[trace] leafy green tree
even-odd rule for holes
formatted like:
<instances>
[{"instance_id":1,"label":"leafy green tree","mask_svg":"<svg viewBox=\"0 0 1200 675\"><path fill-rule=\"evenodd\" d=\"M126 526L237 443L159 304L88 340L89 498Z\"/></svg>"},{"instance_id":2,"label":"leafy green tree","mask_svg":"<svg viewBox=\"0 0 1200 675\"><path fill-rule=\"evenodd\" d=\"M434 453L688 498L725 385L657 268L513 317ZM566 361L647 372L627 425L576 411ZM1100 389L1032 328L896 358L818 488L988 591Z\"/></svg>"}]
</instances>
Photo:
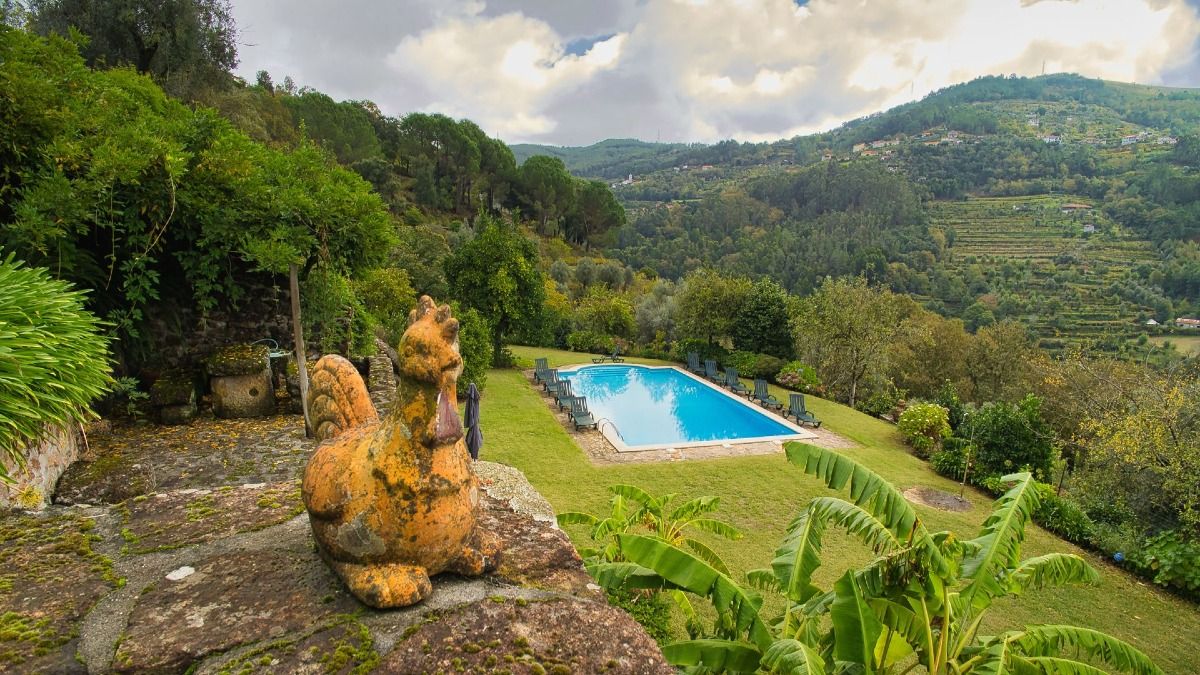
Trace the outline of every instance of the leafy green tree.
<instances>
[{"instance_id":1,"label":"leafy green tree","mask_svg":"<svg viewBox=\"0 0 1200 675\"><path fill-rule=\"evenodd\" d=\"M1051 553L1021 560L1025 530L1040 500L1035 482L1027 472L1003 477L1012 487L1000 498L975 539L962 542L950 532L929 533L920 517L899 491L867 468L829 450L792 442L785 446L788 460L836 491L849 485L851 500L819 496L791 523L770 567L748 573L751 584L782 595L783 616L764 616L762 597L696 555L655 538L626 533L617 535L619 562L590 564L588 569L606 589L680 590L710 599L718 618L706 636L665 645L663 653L672 664L711 672L816 674L828 672L907 673L917 664L933 675L954 675L1020 672L1095 673L1095 662L1140 675L1161 675L1162 671L1134 646L1095 630L1066 625L1039 625L986 637L979 634L981 624L995 600L1061 584L1094 582L1099 574L1076 554ZM830 526L840 527L871 549L877 557L859 570L847 570L828 591L816 585L813 574L820 566L823 535Z\"/></svg>"},{"instance_id":2,"label":"leafy green tree","mask_svg":"<svg viewBox=\"0 0 1200 675\"><path fill-rule=\"evenodd\" d=\"M988 403L967 417L959 431L959 435L970 441L973 448L973 471L978 478L1003 475L1015 470L1033 471L1044 481L1050 480L1052 466L1057 457L1052 431L1042 418L1040 410L1041 402L1036 396L1028 395L1017 404L1001 402Z\"/></svg>"},{"instance_id":3,"label":"leafy green tree","mask_svg":"<svg viewBox=\"0 0 1200 675\"><path fill-rule=\"evenodd\" d=\"M981 328L995 324L995 317L991 309L980 302L975 302L964 310L962 315L962 319L968 330L974 332Z\"/></svg>"},{"instance_id":4,"label":"leafy green tree","mask_svg":"<svg viewBox=\"0 0 1200 675\"><path fill-rule=\"evenodd\" d=\"M967 351L967 376L971 384L971 400L978 402L1001 400L1012 401L1026 393L1036 350L1029 336L1029 328L1015 321L1006 320L997 324L980 329L969 345Z\"/></svg>"},{"instance_id":5,"label":"leafy green tree","mask_svg":"<svg viewBox=\"0 0 1200 675\"><path fill-rule=\"evenodd\" d=\"M540 317L545 296L543 277L539 269L536 247L512 225L489 217L484 217L474 238L461 245L445 262L446 275L453 297L467 306L478 310L492 327L493 354L501 354L506 335L532 328Z\"/></svg>"},{"instance_id":6,"label":"leafy green tree","mask_svg":"<svg viewBox=\"0 0 1200 675\"><path fill-rule=\"evenodd\" d=\"M753 284L740 307L732 327L732 338L735 349L758 353L765 353L784 359L790 358L795 347L789 327L789 296L783 288L770 279L761 279Z\"/></svg>"},{"instance_id":7,"label":"leafy green tree","mask_svg":"<svg viewBox=\"0 0 1200 675\"><path fill-rule=\"evenodd\" d=\"M580 302L576 312L576 320L582 330L625 339L632 339L636 330L633 308L628 299L617 292L594 286Z\"/></svg>"},{"instance_id":8,"label":"leafy green tree","mask_svg":"<svg viewBox=\"0 0 1200 675\"><path fill-rule=\"evenodd\" d=\"M676 319L681 337L705 340L710 345L729 338L735 329L740 309L751 289L751 284L748 279L724 276L712 269L702 268L691 273L682 280L676 295Z\"/></svg>"},{"instance_id":9,"label":"leafy green tree","mask_svg":"<svg viewBox=\"0 0 1200 675\"><path fill-rule=\"evenodd\" d=\"M566 214L564 229L565 238L574 243L587 246L596 237L608 231L624 225L626 221L625 210L617 200L608 186L601 181L591 180L577 180L574 191L575 197L573 208Z\"/></svg>"},{"instance_id":10,"label":"leafy green tree","mask_svg":"<svg viewBox=\"0 0 1200 675\"><path fill-rule=\"evenodd\" d=\"M339 162L347 166L380 155L381 151L380 144L368 113L363 107L353 102L336 102L326 94L310 90L301 90L299 95L282 97L282 101L291 112L296 125L308 136L336 156Z\"/></svg>"},{"instance_id":11,"label":"leafy green tree","mask_svg":"<svg viewBox=\"0 0 1200 675\"><path fill-rule=\"evenodd\" d=\"M519 169L517 200L534 215L538 222L538 231L544 235L551 235L559 231L559 221L574 209L576 200L574 179L568 172L560 159L543 155L536 155L526 160Z\"/></svg>"},{"instance_id":12,"label":"leafy green tree","mask_svg":"<svg viewBox=\"0 0 1200 675\"><path fill-rule=\"evenodd\" d=\"M814 294L802 300L792 319L797 355L805 362L817 368L821 381L845 397L851 407L856 404L863 383L880 376L888 366L888 348L900 330L902 322L911 309L900 298L889 291L870 287L863 277L825 280Z\"/></svg>"},{"instance_id":13,"label":"leafy green tree","mask_svg":"<svg viewBox=\"0 0 1200 675\"><path fill-rule=\"evenodd\" d=\"M487 374L493 363L492 331L486 320L479 312L472 308L461 309L456 307L453 313L459 322L459 346L464 365L463 372L459 379L460 384L458 394L465 398L469 384L473 383L482 391L486 385Z\"/></svg>"},{"instance_id":14,"label":"leafy green tree","mask_svg":"<svg viewBox=\"0 0 1200 675\"><path fill-rule=\"evenodd\" d=\"M25 464L24 448L39 439L50 425L68 426L91 419L94 415L88 405L108 390L113 381L109 373L111 364L107 348L109 339L103 332L102 322L84 308L84 294L63 281L52 279L46 269L26 267L11 254L0 260L0 355L0 419L0 460L0 482L9 482L6 464L20 468Z\"/></svg>"},{"instance_id":15,"label":"leafy green tree","mask_svg":"<svg viewBox=\"0 0 1200 675\"><path fill-rule=\"evenodd\" d=\"M408 314L416 305L417 296L411 285L407 274L403 269L383 267L370 270L353 283L354 292L364 307L378 322L384 328L386 341L392 348L396 346L407 327Z\"/></svg>"},{"instance_id":16,"label":"leafy green tree","mask_svg":"<svg viewBox=\"0 0 1200 675\"><path fill-rule=\"evenodd\" d=\"M89 37L82 51L89 65L132 66L141 74L148 74L164 84L184 78L201 78L211 82L237 66L237 32L229 0L167 0L156 2L141 0L30 0L30 26L43 35L54 33L65 37L73 27ZM177 87L170 87L175 93L182 90Z\"/></svg>"}]
</instances>

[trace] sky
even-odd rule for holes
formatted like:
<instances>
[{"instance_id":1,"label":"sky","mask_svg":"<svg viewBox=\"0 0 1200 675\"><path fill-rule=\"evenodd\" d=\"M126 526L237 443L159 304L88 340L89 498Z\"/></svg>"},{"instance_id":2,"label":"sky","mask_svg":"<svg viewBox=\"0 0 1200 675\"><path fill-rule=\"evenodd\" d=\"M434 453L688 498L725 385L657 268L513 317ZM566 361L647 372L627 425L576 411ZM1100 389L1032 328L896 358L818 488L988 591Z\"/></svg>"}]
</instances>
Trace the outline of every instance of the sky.
<instances>
[{"instance_id":1,"label":"sky","mask_svg":"<svg viewBox=\"0 0 1200 675\"><path fill-rule=\"evenodd\" d=\"M609 137L668 142L765 141L820 131L982 75L1072 72L1116 81L1200 87L1200 0L610 0L232 0L240 35L238 74L252 82L258 70L267 70L278 83L286 76L338 99L370 99L391 116L430 111L473 120L491 135L509 141L583 146Z\"/></svg>"}]
</instances>

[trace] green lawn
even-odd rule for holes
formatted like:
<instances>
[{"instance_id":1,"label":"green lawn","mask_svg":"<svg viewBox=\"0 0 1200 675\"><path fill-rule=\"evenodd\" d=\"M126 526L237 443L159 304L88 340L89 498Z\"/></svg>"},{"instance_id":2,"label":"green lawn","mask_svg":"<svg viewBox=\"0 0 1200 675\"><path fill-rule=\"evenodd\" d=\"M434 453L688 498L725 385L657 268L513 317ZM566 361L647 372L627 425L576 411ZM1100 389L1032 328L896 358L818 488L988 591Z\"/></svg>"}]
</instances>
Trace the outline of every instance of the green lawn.
<instances>
[{"instance_id":1,"label":"green lawn","mask_svg":"<svg viewBox=\"0 0 1200 675\"><path fill-rule=\"evenodd\" d=\"M722 499L719 516L740 528L747 536L737 543L714 543L735 574L768 565L788 523L811 498L831 492L787 463L782 455L618 466L594 466L555 420L541 396L518 370L492 370L482 402L482 423L486 440L481 457L520 468L557 511L580 510L596 513L607 511L607 485L630 482L656 494L677 492L686 497L714 494ZM996 605L984 627L992 633L1034 623L1069 623L1103 630L1139 646L1169 673L1191 673L1200 670L1200 657L1194 648L1200 632L1200 609L1148 585L1036 527L1029 534L1025 548L1026 557L1057 550L1082 553L1103 575L1098 585L1041 591ZM861 444L861 448L844 451L904 489L917 484L957 492L957 484L935 474L926 463L907 453L893 426L832 402L809 397L809 408L824 421L826 427ZM951 529L965 537L972 537L990 509L990 497L968 489L972 510L961 514L916 507L932 530ZM869 560L869 553L855 541L830 533L816 581L827 588L845 569ZM530 362L536 356L546 356L552 366L586 361L580 354L537 348L513 347L515 355ZM662 363L631 357L630 362Z\"/></svg>"},{"instance_id":2,"label":"green lawn","mask_svg":"<svg viewBox=\"0 0 1200 675\"><path fill-rule=\"evenodd\" d=\"M1200 335L1180 335L1157 336L1150 338L1150 342L1160 345L1168 342L1173 345L1180 354L1189 355L1200 355Z\"/></svg>"}]
</instances>

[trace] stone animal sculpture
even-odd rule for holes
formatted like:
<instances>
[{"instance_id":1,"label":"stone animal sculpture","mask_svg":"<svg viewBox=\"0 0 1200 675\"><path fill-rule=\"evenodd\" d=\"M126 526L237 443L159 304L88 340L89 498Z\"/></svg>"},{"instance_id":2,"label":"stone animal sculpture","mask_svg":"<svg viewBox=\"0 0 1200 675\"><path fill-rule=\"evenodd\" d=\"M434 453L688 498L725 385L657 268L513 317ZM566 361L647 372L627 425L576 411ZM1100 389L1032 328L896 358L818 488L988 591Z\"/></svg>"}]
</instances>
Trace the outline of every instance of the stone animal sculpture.
<instances>
[{"instance_id":1,"label":"stone animal sculpture","mask_svg":"<svg viewBox=\"0 0 1200 675\"><path fill-rule=\"evenodd\" d=\"M399 344L400 379L393 410L379 418L360 375L348 361L336 355L323 356L313 370L310 389L310 419L320 444L306 467L301 491L320 553L358 599L376 608L405 607L425 599L432 591L430 577L444 570L474 577L495 567L500 541L477 525L479 485L463 440L463 428L457 412L456 383L464 365L458 349L458 323L445 305L439 307L426 295L410 314L408 327Z\"/></svg>"}]
</instances>

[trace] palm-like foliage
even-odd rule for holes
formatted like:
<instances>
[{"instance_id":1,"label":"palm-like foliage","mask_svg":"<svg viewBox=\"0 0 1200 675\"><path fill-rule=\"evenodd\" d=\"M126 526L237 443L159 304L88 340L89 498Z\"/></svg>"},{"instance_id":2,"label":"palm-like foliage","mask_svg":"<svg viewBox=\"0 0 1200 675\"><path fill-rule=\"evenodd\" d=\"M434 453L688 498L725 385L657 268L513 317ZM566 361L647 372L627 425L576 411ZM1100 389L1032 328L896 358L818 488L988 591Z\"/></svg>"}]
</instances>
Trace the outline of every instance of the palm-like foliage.
<instances>
[{"instance_id":1,"label":"palm-like foliage","mask_svg":"<svg viewBox=\"0 0 1200 675\"><path fill-rule=\"evenodd\" d=\"M1029 473L1005 476L1012 485L974 539L960 542L951 532L929 533L916 512L896 489L867 468L828 450L797 443L787 444L788 460L835 489L849 488L850 500L828 497L814 499L790 525L770 567L747 574L751 585L780 593L785 601L784 615L770 620L760 615L761 598L700 557L659 539L626 534L616 536L623 563L594 562L588 567L605 588L652 588L684 591L709 598L720 617L713 636L670 644L663 652L672 663L702 672L842 673L883 673L920 667L933 674L1008 673L1083 674L1102 672L1097 665L1142 675L1162 673L1141 651L1109 635L1071 626L1035 626L989 638L976 633L992 600L1053 584L1094 582L1098 574L1077 555L1050 554L1024 560L1020 556L1025 527L1039 499ZM823 532L830 526L842 528L872 549L878 557L862 569L845 572L828 591L813 584L813 572L819 567Z\"/></svg>"}]
</instances>

